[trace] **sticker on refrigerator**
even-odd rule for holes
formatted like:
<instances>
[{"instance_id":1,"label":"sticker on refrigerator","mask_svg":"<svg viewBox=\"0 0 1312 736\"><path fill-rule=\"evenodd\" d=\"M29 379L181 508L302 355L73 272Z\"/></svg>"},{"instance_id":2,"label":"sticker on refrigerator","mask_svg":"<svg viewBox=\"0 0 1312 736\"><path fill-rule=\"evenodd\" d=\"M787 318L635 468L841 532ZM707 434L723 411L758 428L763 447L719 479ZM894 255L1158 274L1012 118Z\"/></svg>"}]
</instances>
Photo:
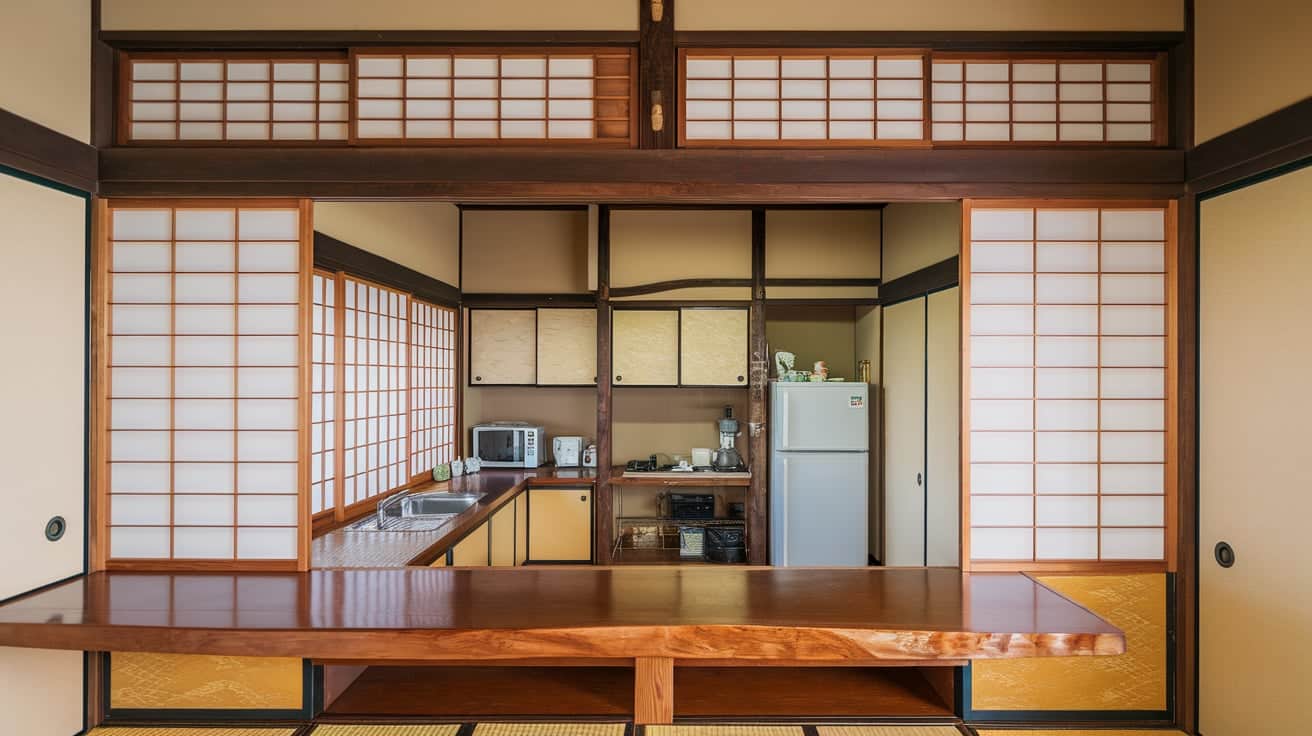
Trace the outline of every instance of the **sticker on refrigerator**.
<instances>
[{"instance_id":1,"label":"sticker on refrigerator","mask_svg":"<svg viewBox=\"0 0 1312 736\"><path fill-rule=\"evenodd\" d=\"M864 408L864 397L859 395L850 395L849 397L848 404L849 408L855 409Z\"/></svg>"}]
</instances>

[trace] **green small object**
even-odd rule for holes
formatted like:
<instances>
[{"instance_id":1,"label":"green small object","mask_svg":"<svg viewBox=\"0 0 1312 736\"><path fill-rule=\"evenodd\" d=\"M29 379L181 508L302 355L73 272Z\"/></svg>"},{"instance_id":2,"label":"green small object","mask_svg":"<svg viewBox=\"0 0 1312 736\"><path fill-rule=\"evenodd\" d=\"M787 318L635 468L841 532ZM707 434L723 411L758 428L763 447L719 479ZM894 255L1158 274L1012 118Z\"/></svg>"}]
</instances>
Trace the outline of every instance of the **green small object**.
<instances>
[{"instance_id":1,"label":"green small object","mask_svg":"<svg viewBox=\"0 0 1312 736\"><path fill-rule=\"evenodd\" d=\"M447 481L451 479L451 469L449 464L443 463L435 466L432 471L432 477L434 481L439 482Z\"/></svg>"}]
</instances>

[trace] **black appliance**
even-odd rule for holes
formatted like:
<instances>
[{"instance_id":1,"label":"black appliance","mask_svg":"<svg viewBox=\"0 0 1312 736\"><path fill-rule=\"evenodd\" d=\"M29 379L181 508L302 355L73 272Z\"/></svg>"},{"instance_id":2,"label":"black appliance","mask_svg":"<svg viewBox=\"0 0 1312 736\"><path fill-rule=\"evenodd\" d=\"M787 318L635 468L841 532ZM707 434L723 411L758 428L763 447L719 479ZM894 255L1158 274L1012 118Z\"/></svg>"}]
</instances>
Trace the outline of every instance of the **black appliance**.
<instances>
[{"instance_id":1,"label":"black appliance","mask_svg":"<svg viewBox=\"0 0 1312 736\"><path fill-rule=\"evenodd\" d=\"M667 498L670 518L678 520L709 520L715 517L715 499L713 494L694 494L670 493Z\"/></svg>"},{"instance_id":2,"label":"black appliance","mask_svg":"<svg viewBox=\"0 0 1312 736\"><path fill-rule=\"evenodd\" d=\"M704 541L704 553L707 561L725 563L746 563L745 530L743 526L706 527Z\"/></svg>"}]
</instances>

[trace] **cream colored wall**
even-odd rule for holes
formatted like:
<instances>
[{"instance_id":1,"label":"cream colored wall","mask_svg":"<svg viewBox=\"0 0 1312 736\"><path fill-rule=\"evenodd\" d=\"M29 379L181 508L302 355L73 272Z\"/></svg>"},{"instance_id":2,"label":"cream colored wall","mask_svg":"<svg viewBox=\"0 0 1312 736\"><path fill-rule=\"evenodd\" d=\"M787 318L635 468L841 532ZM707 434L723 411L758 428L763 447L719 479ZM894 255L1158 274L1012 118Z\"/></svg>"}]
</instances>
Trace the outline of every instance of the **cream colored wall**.
<instances>
[{"instance_id":1,"label":"cream colored wall","mask_svg":"<svg viewBox=\"0 0 1312 736\"><path fill-rule=\"evenodd\" d=\"M452 285L458 285L459 278L458 209L449 203L390 201L366 202L362 201L332 202L314 202L313 221L315 230Z\"/></svg>"},{"instance_id":2,"label":"cream colored wall","mask_svg":"<svg viewBox=\"0 0 1312 736\"><path fill-rule=\"evenodd\" d=\"M525 292L550 293L578 293L589 291L589 220L587 210L469 210L462 213L463 270L461 287L464 292L518 293Z\"/></svg>"},{"instance_id":3,"label":"cream colored wall","mask_svg":"<svg viewBox=\"0 0 1312 736\"><path fill-rule=\"evenodd\" d=\"M854 380L856 376L856 324L853 306L806 306L802 307L774 307L767 310L766 337L773 372L773 354L779 350L796 354L796 369L810 371L817 360L828 361L831 377Z\"/></svg>"},{"instance_id":4,"label":"cream colored wall","mask_svg":"<svg viewBox=\"0 0 1312 736\"><path fill-rule=\"evenodd\" d=\"M589 387L485 387L466 389L465 394L466 403L464 409L465 441L468 445L469 428L476 424L494 421L525 421L543 426L549 438L561 435L577 435L594 440L596 435L596 389Z\"/></svg>"},{"instance_id":5,"label":"cream colored wall","mask_svg":"<svg viewBox=\"0 0 1312 736\"><path fill-rule=\"evenodd\" d=\"M882 281L886 283L894 279L960 254L961 206L959 202L938 202L934 203L892 203L883 210L883 270Z\"/></svg>"},{"instance_id":6,"label":"cream colored wall","mask_svg":"<svg viewBox=\"0 0 1312 736\"><path fill-rule=\"evenodd\" d=\"M881 311L879 307L867 306L855 308L854 341L854 360L870 360L872 405L869 414L870 423L869 434L870 451L868 523L869 552L878 556L882 537L882 524L880 512L879 496L883 474L879 449L883 446L882 432L883 420L882 383L880 354L881 348Z\"/></svg>"},{"instance_id":7,"label":"cream colored wall","mask_svg":"<svg viewBox=\"0 0 1312 736\"><path fill-rule=\"evenodd\" d=\"M742 389L699 389L621 388L613 392L612 458L616 464L622 464L628 460L644 458L653 453L688 455L693 447L718 448L718 434L716 423L726 405L734 406L734 415L743 422L743 434L737 440L737 448L746 461L748 455L745 423L747 416L747 392Z\"/></svg>"},{"instance_id":8,"label":"cream colored wall","mask_svg":"<svg viewBox=\"0 0 1312 736\"><path fill-rule=\"evenodd\" d=\"M961 360L960 333L960 287L929 294L926 312L926 423L927 435L926 458L926 527L928 531L926 564L932 566L957 566L960 561L960 418L961 414L960 369Z\"/></svg>"},{"instance_id":9,"label":"cream colored wall","mask_svg":"<svg viewBox=\"0 0 1312 736\"><path fill-rule=\"evenodd\" d=\"M1308 97L1312 92L1312 42L1312 4L1304 0L1195 0L1195 143L1203 142Z\"/></svg>"},{"instance_id":10,"label":"cream colored wall","mask_svg":"<svg viewBox=\"0 0 1312 736\"><path fill-rule=\"evenodd\" d=\"M0 517L0 558L9 562L0 569L0 600L82 572L84 525L84 412L86 205L83 199L0 174L0 243L4 243L0 278L0 340L9 359L0 362L0 403L7 421L0 423L0 466L6 469L0 481L0 500L6 512ZM63 736L81 730L82 653L0 648L0 708L6 733ZM51 543L42 534L48 518L61 514L69 524L62 540Z\"/></svg>"},{"instance_id":11,"label":"cream colored wall","mask_svg":"<svg viewBox=\"0 0 1312 736\"><path fill-rule=\"evenodd\" d=\"M0 78L0 108L16 114L84 142L90 141L90 17L91 3L86 0L9 0L0 11Z\"/></svg>"},{"instance_id":12,"label":"cream colored wall","mask_svg":"<svg viewBox=\"0 0 1312 736\"><path fill-rule=\"evenodd\" d=\"M215 30L282 30L286 29L341 30L638 30L638 3L631 0L481 0L470 2L422 0L373 0L367 3L351 0L231 0L218 3L203 0L103 0L103 27L108 30Z\"/></svg>"},{"instance_id":13,"label":"cream colored wall","mask_svg":"<svg viewBox=\"0 0 1312 736\"><path fill-rule=\"evenodd\" d=\"M876 210L766 210L766 278L876 278L880 276L880 212ZM877 288L845 287L808 287L774 286L767 289L768 298L869 298L877 295Z\"/></svg>"},{"instance_id":14,"label":"cream colored wall","mask_svg":"<svg viewBox=\"0 0 1312 736\"><path fill-rule=\"evenodd\" d=\"M657 210L613 210L610 218L611 286L618 287L689 278L751 278L751 213L746 210ZM644 299L750 299L750 288L705 288L663 292L640 297Z\"/></svg>"},{"instance_id":15,"label":"cream colored wall","mask_svg":"<svg viewBox=\"0 0 1312 736\"><path fill-rule=\"evenodd\" d=\"M810 3L793 0L685 0L679 4L675 19L678 30L1029 30L1040 31L1067 30L1183 30L1183 0L1017 0L937 0L916 3L903 0L818 0Z\"/></svg>"}]
</instances>

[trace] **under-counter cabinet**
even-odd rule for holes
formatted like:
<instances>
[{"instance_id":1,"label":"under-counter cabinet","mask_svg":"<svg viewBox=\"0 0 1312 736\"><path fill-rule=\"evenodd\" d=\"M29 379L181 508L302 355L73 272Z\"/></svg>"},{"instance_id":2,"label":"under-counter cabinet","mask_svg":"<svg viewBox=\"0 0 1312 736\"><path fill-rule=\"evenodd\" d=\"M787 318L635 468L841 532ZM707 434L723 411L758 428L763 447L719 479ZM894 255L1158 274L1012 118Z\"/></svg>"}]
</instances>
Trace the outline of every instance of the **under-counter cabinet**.
<instances>
[{"instance_id":1,"label":"under-counter cabinet","mask_svg":"<svg viewBox=\"0 0 1312 736\"><path fill-rule=\"evenodd\" d=\"M587 563L592 561L592 489L585 487L572 488L531 489L527 491L528 533L528 562L570 562Z\"/></svg>"},{"instance_id":2,"label":"under-counter cabinet","mask_svg":"<svg viewBox=\"0 0 1312 736\"><path fill-rule=\"evenodd\" d=\"M467 535L452 548L450 556L450 563L454 566L488 566L490 561L489 539L490 521L481 525Z\"/></svg>"},{"instance_id":3,"label":"under-counter cabinet","mask_svg":"<svg viewBox=\"0 0 1312 736\"><path fill-rule=\"evenodd\" d=\"M648 309L616 309L613 314L612 366L614 386L673 386L679 384L679 312L671 309L656 310Z\"/></svg>"},{"instance_id":4,"label":"under-counter cabinet","mask_svg":"<svg viewBox=\"0 0 1312 736\"><path fill-rule=\"evenodd\" d=\"M597 311L591 308L563 309L537 309L537 334L536 338L537 384L542 385L594 385L596 381L596 347Z\"/></svg>"},{"instance_id":5,"label":"under-counter cabinet","mask_svg":"<svg viewBox=\"0 0 1312 736\"><path fill-rule=\"evenodd\" d=\"M740 308L684 308L680 314L680 384L692 386L746 386L747 380L748 310Z\"/></svg>"},{"instance_id":6,"label":"under-counter cabinet","mask_svg":"<svg viewBox=\"0 0 1312 736\"><path fill-rule=\"evenodd\" d=\"M516 540L518 533L518 528L522 521L516 518L517 504L513 502L506 504L500 509L494 513L487 523L489 530L489 566L514 566L518 564L516 558Z\"/></svg>"},{"instance_id":7,"label":"under-counter cabinet","mask_svg":"<svg viewBox=\"0 0 1312 736\"><path fill-rule=\"evenodd\" d=\"M469 379L471 385L531 385L537 383L537 310L493 309L471 309L469 313L470 350Z\"/></svg>"}]
</instances>

